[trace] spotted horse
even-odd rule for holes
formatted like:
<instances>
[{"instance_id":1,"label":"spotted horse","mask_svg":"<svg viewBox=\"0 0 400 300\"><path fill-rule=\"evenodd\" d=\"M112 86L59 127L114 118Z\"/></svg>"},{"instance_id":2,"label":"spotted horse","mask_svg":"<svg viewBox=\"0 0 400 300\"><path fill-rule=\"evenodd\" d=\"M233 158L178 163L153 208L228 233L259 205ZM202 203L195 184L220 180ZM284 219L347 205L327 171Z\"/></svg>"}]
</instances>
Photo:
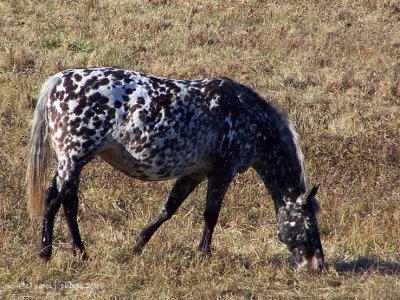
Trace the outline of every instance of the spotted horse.
<instances>
[{"instance_id":1,"label":"spotted horse","mask_svg":"<svg viewBox=\"0 0 400 300\"><path fill-rule=\"evenodd\" d=\"M97 155L123 173L137 179L155 181L177 178L158 216L141 231L136 240L135 252L140 253L157 229L174 214L188 195L207 177L208 183L204 215L205 223L199 246L201 253L210 254L212 235L217 221L224 196L235 175L251 167L255 169L271 195L275 206L279 238L294 256L298 268L308 267L320 271L324 266L324 257L316 217L318 206L315 196L317 187L307 191L303 157L296 134L288 117L250 88L227 78L211 78L200 80L174 80L146 75L127 70L111 68L67 69L49 78L42 87L33 120L27 176L28 206L31 215L43 215L42 239L38 256L48 261L52 253L52 237L55 217L62 204L71 235L73 252L85 259L87 255L79 232L77 220L79 179L82 169ZM58 167L46 192L50 141L58 158Z\"/></svg>"}]
</instances>

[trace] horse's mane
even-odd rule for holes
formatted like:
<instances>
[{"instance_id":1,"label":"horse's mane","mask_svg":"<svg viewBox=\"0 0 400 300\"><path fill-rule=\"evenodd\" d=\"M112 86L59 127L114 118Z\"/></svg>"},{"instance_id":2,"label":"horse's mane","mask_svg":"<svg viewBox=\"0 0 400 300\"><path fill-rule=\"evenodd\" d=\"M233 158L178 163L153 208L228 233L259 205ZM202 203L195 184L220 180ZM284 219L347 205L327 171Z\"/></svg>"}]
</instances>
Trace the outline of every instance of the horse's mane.
<instances>
[{"instance_id":1,"label":"horse's mane","mask_svg":"<svg viewBox=\"0 0 400 300\"><path fill-rule=\"evenodd\" d=\"M307 186L304 162L304 157L298 141L298 134L295 130L291 121L288 115L280 110L274 102L267 101L254 91L246 86L241 85L241 91L238 97L240 101L245 108L270 129L275 130L278 134L277 138L279 139L290 156L296 159L300 164L300 176L299 189L306 193Z\"/></svg>"}]
</instances>

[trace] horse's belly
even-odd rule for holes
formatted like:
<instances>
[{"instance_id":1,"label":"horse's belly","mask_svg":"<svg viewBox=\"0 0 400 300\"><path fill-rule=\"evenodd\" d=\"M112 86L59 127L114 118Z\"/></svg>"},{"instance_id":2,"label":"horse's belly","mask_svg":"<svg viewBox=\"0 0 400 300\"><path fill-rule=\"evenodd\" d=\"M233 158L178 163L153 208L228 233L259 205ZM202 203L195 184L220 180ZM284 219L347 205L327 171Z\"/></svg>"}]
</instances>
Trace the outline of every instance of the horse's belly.
<instances>
[{"instance_id":1,"label":"horse's belly","mask_svg":"<svg viewBox=\"0 0 400 300\"><path fill-rule=\"evenodd\" d=\"M210 165L207 160L198 153L191 152L190 155L179 152L174 152L168 151L164 152L160 151L156 151L154 155L150 155L151 150L142 149L142 152L133 152L122 144L118 143L114 143L104 147L97 152L97 155L114 167L128 176L144 180L164 180L179 177L193 173L206 173Z\"/></svg>"}]
</instances>

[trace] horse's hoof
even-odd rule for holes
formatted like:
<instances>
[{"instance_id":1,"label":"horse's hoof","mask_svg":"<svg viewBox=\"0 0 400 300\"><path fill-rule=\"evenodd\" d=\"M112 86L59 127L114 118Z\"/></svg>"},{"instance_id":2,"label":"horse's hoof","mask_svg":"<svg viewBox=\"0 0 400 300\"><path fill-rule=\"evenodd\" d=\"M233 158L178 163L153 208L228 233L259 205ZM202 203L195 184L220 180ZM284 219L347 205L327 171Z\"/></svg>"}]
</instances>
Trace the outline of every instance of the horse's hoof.
<instances>
[{"instance_id":1,"label":"horse's hoof","mask_svg":"<svg viewBox=\"0 0 400 300\"><path fill-rule=\"evenodd\" d=\"M50 260L51 259L52 251L52 247L50 246L46 246L48 247L43 247L39 250L39 254L38 254L40 258L44 260L46 262Z\"/></svg>"},{"instance_id":2,"label":"horse's hoof","mask_svg":"<svg viewBox=\"0 0 400 300\"><path fill-rule=\"evenodd\" d=\"M202 256L202 257L206 258L210 258L212 255L211 249L209 248L207 249L199 248L200 253Z\"/></svg>"},{"instance_id":3,"label":"horse's hoof","mask_svg":"<svg viewBox=\"0 0 400 300\"><path fill-rule=\"evenodd\" d=\"M141 255L143 251L143 247L145 246L138 244L137 243L133 249L133 254L137 255Z\"/></svg>"},{"instance_id":4,"label":"horse's hoof","mask_svg":"<svg viewBox=\"0 0 400 300\"><path fill-rule=\"evenodd\" d=\"M73 255L77 257L81 260L84 261L90 260L90 259L85 249L83 248L84 249L78 248L73 248Z\"/></svg>"}]
</instances>

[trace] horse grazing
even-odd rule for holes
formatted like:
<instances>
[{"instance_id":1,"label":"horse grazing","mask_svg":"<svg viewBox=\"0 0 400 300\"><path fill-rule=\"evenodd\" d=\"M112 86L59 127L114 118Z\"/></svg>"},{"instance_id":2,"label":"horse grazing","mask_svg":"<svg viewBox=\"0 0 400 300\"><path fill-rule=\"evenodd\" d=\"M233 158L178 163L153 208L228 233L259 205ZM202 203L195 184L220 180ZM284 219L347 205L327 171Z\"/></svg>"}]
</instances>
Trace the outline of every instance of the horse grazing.
<instances>
[{"instance_id":1,"label":"horse grazing","mask_svg":"<svg viewBox=\"0 0 400 300\"><path fill-rule=\"evenodd\" d=\"M136 240L135 252L140 253L157 229L174 214L188 195L207 177L208 183L204 216L205 223L199 247L201 253L210 254L212 236L224 196L236 173L243 172L252 166L261 178L271 195L275 205L279 237L292 253L299 268L306 266L319 270L324 267L324 257L315 214L318 206L315 197L317 186L307 193L302 153L294 130L288 117L249 88L227 78L213 78L191 81L166 79L115 68L67 69L49 78L42 87L34 116L31 134L30 157L27 172L28 207L31 215L43 215L42 237L39 256L46 260L50 259L52 252L52 237L55 216L62 204L71 235L73 252L85 259L87 255L79 232L77 220L79 177L83 167L97 155L117 169L129 176L143 180L154 180L177 179L158 216L141 231ZM58 168L47 191L49 139L55 150L58 161Z\"/></svg>"}]
</instances>

